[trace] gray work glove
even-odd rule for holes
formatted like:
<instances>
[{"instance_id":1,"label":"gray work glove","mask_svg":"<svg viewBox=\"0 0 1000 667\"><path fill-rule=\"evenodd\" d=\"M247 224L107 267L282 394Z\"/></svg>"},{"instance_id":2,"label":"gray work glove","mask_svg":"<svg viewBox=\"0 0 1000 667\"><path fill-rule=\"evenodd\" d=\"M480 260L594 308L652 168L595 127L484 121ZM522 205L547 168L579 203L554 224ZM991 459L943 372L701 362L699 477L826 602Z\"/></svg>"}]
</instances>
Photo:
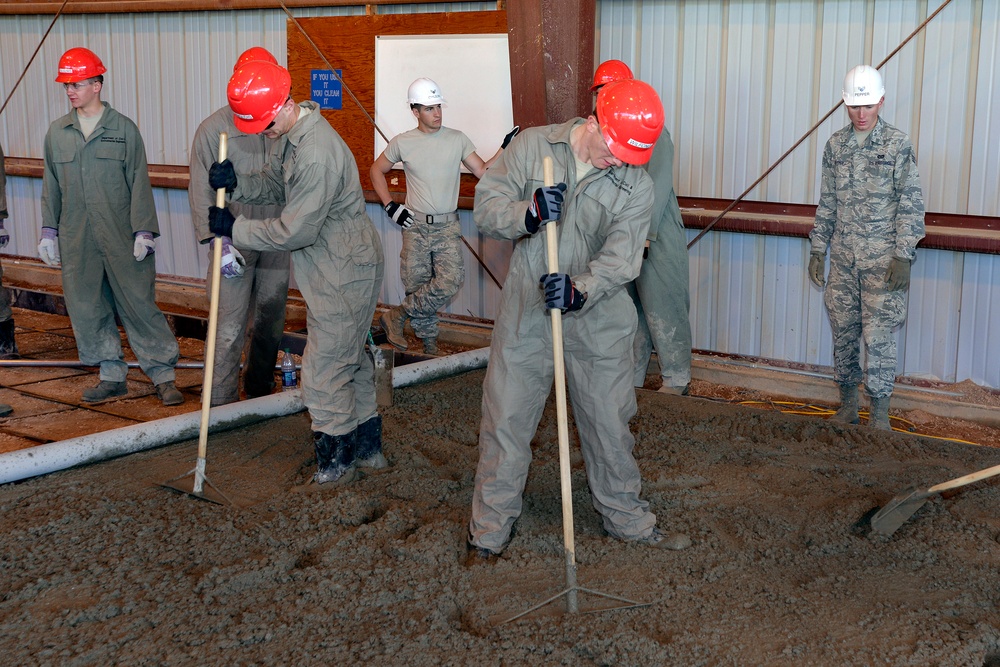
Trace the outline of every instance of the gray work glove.
<instances>
[{"instance_id":1,"label":"gray work glove","mask_svg":"<svg viewBox=\"0 0 1000 667\"><path fill-rule=\"evenodd\" d=\"M556 221L560 218L564 195L567 190L567 186L564 182L553 186L538 187L534 192L525 216L525 225L528 232L533 235L540 227L552 221Z\"/></svg>"},{"instance_id":2,"label":"gray work glove","mask_svg":"<svg viewBox=\"0 0 1000 667\"><path fill-rule=\"evenodd\" d=\"M39 256L47 266L58 266L61 261L57 236L57 229L48 227L42 227L42 237L39 243L38 248Z\"/></svg>"},{"instance_id":3,"label":"gray work glove","mask_svg":"<svg viewBox=\"0 0 1000 667\"><path fill-rule=\"evenodd\" d=\"M149 255L155 252L155 239L152 233L147 231L140 231L135 233L134 238L134 243L133 254L136 261L141 262Z\"/></svg>"},{"instance_id":4,"label":"gray work glove","mask_svg":"<svg viewBox=\"0 0 1000 667\"><path fill-rule=\"evenodd\" d=\"M826 283L825 278L825 254L815 253L811 253L808 268L809 279L819 288L824 288Z\"/></svg>"},{"instance_id":5,"label":"gray work glove","mask_svg":"<svg viewBox=\"0 0 1000 667\"><path fill-rule=\"evenodd\" d=\"M211 240L210 249L213 248L214 243L221 240L222 244L220 273L225 278L237 278L243 275L245 271L245 259L235 246L233 246L231 238L227 236L215 237Z\"/></svg>"},{"instance_id":6,"label":"gray work glove","mask_svg":"<svg viewBox=\"0 0 1000 667\"><path fill-rule=\"evenodd\" d=\"M886 286L889 291L907 290L910 282L910 272L911 264L910 260L893 257L885 276Z\"/></svg>"}]
</instances>

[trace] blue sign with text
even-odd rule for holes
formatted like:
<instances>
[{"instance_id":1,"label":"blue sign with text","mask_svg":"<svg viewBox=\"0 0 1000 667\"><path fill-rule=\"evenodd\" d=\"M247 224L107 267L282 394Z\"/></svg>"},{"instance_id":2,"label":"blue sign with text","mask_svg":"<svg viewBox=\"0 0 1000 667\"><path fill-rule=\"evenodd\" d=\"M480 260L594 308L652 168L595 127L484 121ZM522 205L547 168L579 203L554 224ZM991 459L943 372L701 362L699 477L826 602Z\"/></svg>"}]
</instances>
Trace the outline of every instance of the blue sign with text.
<instances>
[{"instance_id":1,"label":"blue sign with text","mask_svg":"<svg viewBox=\"0 0 1000 667\"><path fill-rule=\"evenodd\" d=\"M338 69L335 76L331 70L311 70L311 100L317 103L321 109L342 109L342 87L341 78L342 70Z\"/></svg>"}]
</instances>

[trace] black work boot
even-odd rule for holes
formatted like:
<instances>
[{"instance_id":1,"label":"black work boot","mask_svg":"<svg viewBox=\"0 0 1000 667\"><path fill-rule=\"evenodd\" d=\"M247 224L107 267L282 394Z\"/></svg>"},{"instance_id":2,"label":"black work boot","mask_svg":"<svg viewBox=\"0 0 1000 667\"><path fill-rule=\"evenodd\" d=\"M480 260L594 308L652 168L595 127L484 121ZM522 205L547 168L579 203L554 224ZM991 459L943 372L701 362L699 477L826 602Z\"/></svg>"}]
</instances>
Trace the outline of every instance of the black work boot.
<instances>
[{"instance_id":1,"label":"black work boot","mask_svg":"<svg viewBox=\"0 0 1000 667\"><path fill-rule=\"evenodd\" d=\"M401 304L382 314L379 320L388 340L393 346L402 351L406 350L408 346L404 331L407 315Z\"/></svg>"},{"instance_id":2,"label":"black work boot","mask_svg":"<svg viewBox=\"0 0 1000 667\"><path fill-rule=\"evenodd\" d=\"M19 358L15 337L15 326L13 318L0 322L0 359L15 359Z\"/></svg>"},{"instance_id":3,"label":"black work boot","mask_svg":"<svg viewBox=\"0 0 1000 667\"><path fill-rule=\"evenodd\" d=\"M127 394L127 385L125 381L117 382L101 380L95 387L83 390L82 395L82 400L86 402L96 402L118 396L122 396Z\"/></svg>"},{"instance_id":4,"label":"black work boot","mask_svg":"<svg viewBox=\"0 0 1000 667\"><path fill-rule=\"evenodd\" d=\"M859 424L859 404L858 389L857 385L849 385L839 384L841 403L840 409L828 420L835 422L851 424Z\"/></svg>"},{"instance_id":5,"label":"black work boot","mask_svg":"<svg viewBox=\"0 0 1000 667\"><path fill-rule=\"evenodd\" d=\"M314 445L316 450L318 471L312 479L318 484L341 481L346 482L353 480L357 430L348 434L336 436L314 431Z\"/></svg>"},{"instance_id":6,"label":"black work boot","mask_svg":"<svg viewBox=\"0 0 1000 667\"><path fill-rule=\"evenodd\" d=\"M377 414L361 424L357 428L356 466L378 469L386 468L389 464L382 452L382 416Z\"/></svg>"}]
</instances>

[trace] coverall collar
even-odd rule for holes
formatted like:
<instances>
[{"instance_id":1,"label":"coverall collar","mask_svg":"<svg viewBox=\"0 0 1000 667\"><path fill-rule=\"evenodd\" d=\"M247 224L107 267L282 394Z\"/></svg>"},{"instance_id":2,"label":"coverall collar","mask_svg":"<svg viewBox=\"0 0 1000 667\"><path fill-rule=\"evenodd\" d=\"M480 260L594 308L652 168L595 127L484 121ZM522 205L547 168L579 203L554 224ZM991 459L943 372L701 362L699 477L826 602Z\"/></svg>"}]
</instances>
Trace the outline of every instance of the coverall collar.
<instances>
[{"instance_id":1,"label":"coverall collar","mask_svg":"<svg viewBox=\"0 0 1000 667\"><path fill-rule=\"evenodd\" d=\"M304 116L300 114L298 118L291 129L284 135L292 146L297 147L309 130L315 125L319 118L322 118L318 104L311 101L302 101L297 106L308 108L311 112Z\"/></svg>"},{"instance_id":2,"label":"coverall collar","mask_svg":"<svg viewBox=\"0 0 1000 667\"><path fill-rule=\"evenodd\" d=\"M86 141L88 142L101 135L104 129L118 129L118 114L106 101L102 101L104 110L93 132ZM75 109L64 116L62 120L62 127L65 128L73 127L82 134L82 128Z\"/></svg>"}]
</instances>

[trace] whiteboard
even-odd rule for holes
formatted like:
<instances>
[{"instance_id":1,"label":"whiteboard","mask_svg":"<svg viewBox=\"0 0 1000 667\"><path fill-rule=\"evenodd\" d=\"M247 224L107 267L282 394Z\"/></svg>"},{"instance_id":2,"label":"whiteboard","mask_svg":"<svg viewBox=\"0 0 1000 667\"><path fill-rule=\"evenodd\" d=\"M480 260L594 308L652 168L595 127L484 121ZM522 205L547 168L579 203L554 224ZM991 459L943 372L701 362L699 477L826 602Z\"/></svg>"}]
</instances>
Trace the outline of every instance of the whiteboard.
<instances>
[{"instance_id":1,"label":"whiteboard","mask_svg":"<svg viewBox=\"0 0 1000 667\"><path fill-rule=\"evenodd\" d=\"M407 89L414 80L421 77L430 78L438 84L445 102L442 106L444 126L463 132L470 138L481 158L486 161L495 154L507 132L513 127L513 117L508 44L507 34L453 35L377 36L375 48L375 123L389 139L417 126L407 100ZM376 129L373 160L388 146Z\"/></svg>"}]
</instances>

